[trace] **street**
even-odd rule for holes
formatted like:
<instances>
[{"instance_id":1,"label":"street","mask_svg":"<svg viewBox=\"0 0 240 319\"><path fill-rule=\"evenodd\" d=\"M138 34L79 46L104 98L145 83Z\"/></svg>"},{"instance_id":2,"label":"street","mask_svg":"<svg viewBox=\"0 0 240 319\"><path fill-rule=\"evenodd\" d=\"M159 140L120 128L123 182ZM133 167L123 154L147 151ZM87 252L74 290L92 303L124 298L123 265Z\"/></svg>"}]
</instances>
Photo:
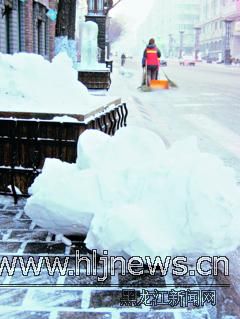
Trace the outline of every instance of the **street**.
<instances>
[{"instance_id":1,"label":"street","mask_svg":"<svg viewBox=\"0 0 240 319\"><path fill-rule=\"evenodd\" d=\"M114 80L112 86L112 92L121 96L127 100L130 115L129 120L129 124L140 125L146 127L158 133L164 140L168 144L180 139L192 136L197 136L200 148L203 150L213 153L222 158L226 164L231 166L236 170L238 180L240 180L240 142L239 138L240 132L240 98L239 87L240 67L213 64L199 63L194 67L186 66L179 66L176 61L169 61L168 66L162 68L169 78L177 84L179 88L171 88L168 90L161 90L153 92L142 92L136 89L140 85L142 74L141 65L133 59L128 59L125 68L125 74L120 74L123 78L122 87L114 87ZM160 71L160 78L164 76Z\"/></svg>"}]
</instances>

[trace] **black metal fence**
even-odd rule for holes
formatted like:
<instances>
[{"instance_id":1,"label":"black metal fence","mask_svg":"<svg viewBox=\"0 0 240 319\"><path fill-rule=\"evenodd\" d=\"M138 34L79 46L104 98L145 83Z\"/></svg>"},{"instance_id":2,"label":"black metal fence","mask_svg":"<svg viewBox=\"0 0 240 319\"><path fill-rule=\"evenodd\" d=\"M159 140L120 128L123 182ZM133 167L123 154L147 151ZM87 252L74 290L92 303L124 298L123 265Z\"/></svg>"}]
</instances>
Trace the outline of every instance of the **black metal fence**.
<instances>
[{"instance_id":1,"label":"black metal fence","mask_svg":"<svg viewBox=\"0 0 240 319\"><path fill-rule=\"evenodd\" d=\"M15 204L19 196L29 197L28 189L36 176L40 173L46 158L57 158L70 163L75 163L77 155L77 143L79 135L83 133L86 129L96 129L102 131L107 134L112 135L121 127L126 126L128 112L126 104L122 103L117 106L109 112L103 113L88 122L67 122L63 123L45 120L36 120L34 119L28 120L16 118L0 118L0 194L13 195ZM19 189L21 193L16 190Z\"/></svg>"}]
</instances>

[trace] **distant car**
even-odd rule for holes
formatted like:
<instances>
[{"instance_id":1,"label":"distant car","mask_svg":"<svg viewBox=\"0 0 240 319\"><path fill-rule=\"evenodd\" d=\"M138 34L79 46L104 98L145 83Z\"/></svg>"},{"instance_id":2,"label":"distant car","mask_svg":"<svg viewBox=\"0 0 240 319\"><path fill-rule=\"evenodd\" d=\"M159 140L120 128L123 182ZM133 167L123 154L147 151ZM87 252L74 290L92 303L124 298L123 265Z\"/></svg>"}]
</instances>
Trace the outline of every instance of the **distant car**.
<instances>
[{"instance_id":1,"label":"distant car","mask_svg":"<svg viewBox=\"0 0 240 319\"><path fill-rule=\"evenodd\" d=\"M160 59L160 66L167 66L167 60L163 58L164 59Z\"/></svg>"},{"instance_id":2,"label":"distant car","mask_svg":"<svg viewBox=\"0 0 240 319\"><path fill-rule=\"evenodd\" d=\"M195 59L191 56L184 56L183 58L179 60L179 64L183 66L195 66Z\"/></svg>"},{"instance_id":3,"label":"distant car","mask_svg":"<svg viewBox=\"0 0 240 319\"><path fill-rule=\"evenodd\" d=\"M208 63L212 63L213 61L213 59L211 58L207 58L206 62Z\"/></svg>"}]
</instances>

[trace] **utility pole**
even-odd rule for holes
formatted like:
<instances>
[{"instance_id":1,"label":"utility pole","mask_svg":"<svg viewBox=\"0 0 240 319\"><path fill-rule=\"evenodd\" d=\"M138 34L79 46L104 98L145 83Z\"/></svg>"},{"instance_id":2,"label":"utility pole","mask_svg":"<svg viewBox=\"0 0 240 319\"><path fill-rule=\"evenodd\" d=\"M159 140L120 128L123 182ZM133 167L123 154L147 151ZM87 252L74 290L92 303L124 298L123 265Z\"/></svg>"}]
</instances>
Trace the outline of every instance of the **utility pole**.
<instances>
[{"instance_id":1,"label":"utility pole","mask_svg":"<svg viewBox=\"0 0 240 319\"><path fill-rule=\"evenodd\" d=\"M179 59L181 59L183 54L183 39L184 31L179 31L180 35L179 50Z\"/></svg>"},{"instance_id":2,"label":"utility pole","mask_svg":"<svg viewBox=\"0 0 240 319\"><path fill-rule=\"evenodd\" d=\"M200 33L201 29L202 28L198 27L193 28L195 29L195 58L196 62L198 60L198 56L200 49Z\"/></svg>"},{"instance_id":3,"label":"utility pole","mask_svg":"<svg viewBox=\"0 0 240 319\"><path fill-rule=\"evenodd\" d=\"M226 65L231 64L231 54L230 45L231 31L231 27L232 21L230 20L224 20L225 24L225 30L224 47L224 62Z\"/></svg>"}]
</instances>

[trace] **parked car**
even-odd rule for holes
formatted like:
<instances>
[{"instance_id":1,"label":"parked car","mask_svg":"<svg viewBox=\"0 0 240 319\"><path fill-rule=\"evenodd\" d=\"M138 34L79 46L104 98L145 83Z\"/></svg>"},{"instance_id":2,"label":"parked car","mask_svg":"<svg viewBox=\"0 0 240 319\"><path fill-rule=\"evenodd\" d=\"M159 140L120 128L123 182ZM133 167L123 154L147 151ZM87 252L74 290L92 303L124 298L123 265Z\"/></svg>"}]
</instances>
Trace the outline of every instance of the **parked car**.
<instances>
[{"instance_id":1,"label":"parked car","mask_svg":"<svg viewBox=\"0 0 240 319\"><path fill-rule=\"evenodd\" d=\"M183 58L179 60L179 64L183 66L195 66L195 61L194 57L190 56L184 56Z\"/></svg>"},{"instance_id":2,"label":"parked car","mask_svg":"<svg viewBox=\"0 0 240 319\"><path fill-rule=\"evenodd\" d=\"M213 59L211 58L207 58L206 62L208 63L212 63L213 61Z\"/></svg>"}]
</instances>

